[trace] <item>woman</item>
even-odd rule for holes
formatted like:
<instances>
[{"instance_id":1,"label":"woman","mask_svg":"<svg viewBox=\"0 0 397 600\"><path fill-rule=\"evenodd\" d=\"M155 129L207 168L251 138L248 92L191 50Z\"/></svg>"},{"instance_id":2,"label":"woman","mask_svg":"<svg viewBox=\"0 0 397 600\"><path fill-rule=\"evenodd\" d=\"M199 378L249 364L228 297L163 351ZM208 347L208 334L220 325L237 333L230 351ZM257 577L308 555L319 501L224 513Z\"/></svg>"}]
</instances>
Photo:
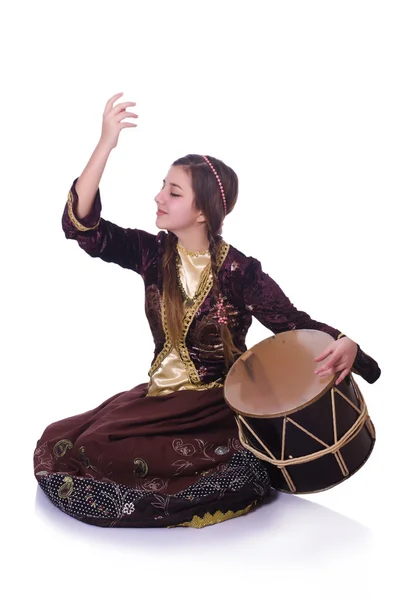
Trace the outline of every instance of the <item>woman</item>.
<instances>
[{"instance_id":1,"label":"woman","mask_svg":"<svg viewBox=\"0 0 397 600\"><path fill-rule=\"evenodd\" d=\"M127 110L134 102L114 103L123 94L116 94L106 103L100 140L81 176L73 182L63 214L62 224L66 237L75 240L89 255L134 271L142 277L145 288L145 308L155 345L148 381L110 398L94 409L49 425L38 442L35 454L35 474L41 487L55 505L68 514L87 523L103 526L130 527L170 526L180 525L200 527L244 514L267 495L270 485L264 464L241 446L233 413L223 399L223 385L230 366L246 350L245 337L254 316L274 333L303 327L328 332L336 340L318 360L330 357L317 374L340 373L337 384L353 369L369 382L373 382L381 375L377 363L337 329L313 320L304 312L297 310L274 281L263 272L259 261L244 254L223 240L221 234L224 217L233 210L238 194L238 179L233 170L221 161L209 156L188 155L173 163L156 198L158 235L136 229L125 229L101 218L100 180L111 150L116 147L121 129L137 125L123 120L138 116Z\"/></svg>"}]
</instances>

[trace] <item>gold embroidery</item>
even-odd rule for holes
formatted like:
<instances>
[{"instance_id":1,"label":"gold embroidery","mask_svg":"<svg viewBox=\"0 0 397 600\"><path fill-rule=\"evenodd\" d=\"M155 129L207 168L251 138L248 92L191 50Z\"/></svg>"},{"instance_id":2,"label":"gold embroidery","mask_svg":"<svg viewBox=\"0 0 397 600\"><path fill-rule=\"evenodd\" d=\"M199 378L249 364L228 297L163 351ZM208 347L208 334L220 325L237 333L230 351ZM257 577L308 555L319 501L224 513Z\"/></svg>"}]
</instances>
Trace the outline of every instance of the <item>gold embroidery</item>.
<instances>
[{"instance_id":1,"label":"gold embroidery","mask_svg":"<svg viewBox=\"0 0 397 600\"><path fill-rule=\"evenodd\" d=\"M210 525L216 524L248 513L251 508L257 503L255 501L249 505L245 508L234 512L230 510L225 513L219 510L213 514L207 513L202 517L198 517L196 514L191 521L184 522L174 526L168 526L171 527L188 527L201 528Z\"/></svg>"},{"instance_id":2,"label":"gold embroidery","mask_svg":"<svg viewBox=\"0 0 397 600\"><path fill-rule=\"evenodd\" d=\"M141 477L146 477L148 473L148 467L147 462L140 458L136 458L133 462L137 466L136 469L134 469L133 473L138 476Z\"/></svg>"},{"instance_id":3,"label":"gold embroidery","mask_svg":"<svg viewBox=\"0 0 397 600\"><path fill-rule=\"evenodd\" d=\"M97 228L100 222L101 218L101 216L98 221L94 227L87 227L83 225L78 221L73 212L73 196L71 191L69 191L68 196L68 203L67 201L68 209L68 214L71 221L75 228L79 230L80 231L87 231L92 230Z\"/></svg>"},{"instance_id":4,"label":"gold embroidery","mask_svg":"<svg viewBox=\"0 0 397 600\"><path fill-rule=\"evenodd\" d=\"M208 249L203 251L189 251L182 246L178 243L177 244L177 248L181 250L184 253L189 256L197 257L199 256L210 255L210 251Z\"/></svg>"},{"instance_id":5,"label":"gold embroidery","mask_svg":"<svg viewBox=\"0 0 397 600\"><path fill-rule=\"evenodd\" d=\"M194 304L186 310L184 317L181 337L177 345L177 349L184 364L189 378L192 383L203 387L203 389L209 389L213 387L222 387L222 384L215 382L208 384L202 384L199 376L194 364L191 360L185 342L188 330L199 307L207 296L211 289L212 285L212 273L210 265L204 269L200 285L200 292L197 296ZM172 347L170 339L165 308L165 297L163 290L162 301L162 323L166 338L163 348L155 360L148 373L149 377L157 370L164 358L170 354ZM217 253L217 269L219 270L223 264L229 250L229 246L226 242L222 241Z\"/></svg>"},{"instance_id":6,"label":"gold embroidery","mask_svg":"<svg viewBox=\"0 0 397 600\"><path fill-rule=\"evenodd\" d=\"M167 319L165 311L164 292L163 293L161 312L163 330L164 330L166 338L163 348L157 357L149 370L148 375L151 377L153 373L157 370L164 358L171 352L172 346L169 337L169 332L167 324Z\"/></svg>"},{"instance_id":7,"label":"gold embroidery","mask_svg":"<svg viewBox=\"0 0 397 600\"><path fill-rule=\"evenodd\" d=\"M197 297L196 301L191 308L188 308L185 314L182 330L182 337L177 345L182 362L185 364L186 370L189 378L192 383L200 386L201 380L194 364L190 357L185 341L189 328L198 309L208 295L211 289L213 281L212 275L212 271L209 271L208 279L204 280L201 292ZM217 254L217 270L219 271L224 262L229 250L229 244L222 242ZM223 385L215 382L205 385L206 389L217 387Z\"/></svg>"},{"instance_id":8,"label":"gold embroidery","mask_svg":"<svg viewBox=\"0 0 397 600\"><path fill-rule=\"evenodd\" d=\"M59 487L58 492L58 496L61 498L68 498L72 494L74 485L72 478L68 476L65 476L63 480L64 483Z\"/></svg>"},{"instance_id":9,"label":"gold embroidery","mask_svg":"<svg viewBox=\"0 0 397 600\"><path fill-rule=\"evenodd\" d=\"M53 448L53 453L56 459L64 456L67 451L73 448L73 444L70 440L66 439L62 439L55 444Z\"/></svg>"}]
</instances>

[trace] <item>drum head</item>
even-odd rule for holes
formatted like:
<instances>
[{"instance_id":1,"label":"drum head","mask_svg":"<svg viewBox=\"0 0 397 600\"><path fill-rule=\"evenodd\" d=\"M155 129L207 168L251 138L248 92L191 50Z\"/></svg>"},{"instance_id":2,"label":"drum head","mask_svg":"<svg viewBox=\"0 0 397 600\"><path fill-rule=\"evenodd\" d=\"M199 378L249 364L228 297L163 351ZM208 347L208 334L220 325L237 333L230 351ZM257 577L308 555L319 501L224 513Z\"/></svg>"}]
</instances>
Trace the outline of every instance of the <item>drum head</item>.
<instances>
[{"instance_id":1,"label":"drum head","mask_svg":"<svg viewBox=\"0 0 397 600\"><path fill-rule=\"evenodd\" d=\"M329 357L318 363L314 361L335 339L328 334L317 330L302 329L284 332L263 340L244 353L232 366L225 380L224 393L226 401L233 410L242 415L257 417L271 417L285 415L313 402L325 392L336 379L336 374L323 377L313 374L316 369L329 360Z\"/></svg>"}]
</instances>

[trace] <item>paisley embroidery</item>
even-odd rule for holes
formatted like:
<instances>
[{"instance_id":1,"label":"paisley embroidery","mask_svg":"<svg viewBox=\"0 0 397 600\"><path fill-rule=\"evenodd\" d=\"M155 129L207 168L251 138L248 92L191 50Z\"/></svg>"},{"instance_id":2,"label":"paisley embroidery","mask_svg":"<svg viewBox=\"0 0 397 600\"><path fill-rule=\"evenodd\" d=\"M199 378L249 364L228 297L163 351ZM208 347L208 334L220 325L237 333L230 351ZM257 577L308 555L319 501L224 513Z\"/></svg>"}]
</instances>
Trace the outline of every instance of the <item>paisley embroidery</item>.
<instances>
[{"instance_id":1,"label":"paisley embroidery","mask_svg":"<svg viewBox=\"0 0 397 600\"><path fill-rule=\"evenodd\" d=\"M55 444L53 449L53 453L55 457L56 458L60 458L64 456L67 451L67 450L71 450L73 448L73 444L70 440L66 439L62 439Z\"/></svg>"},{"instance_id":2,"label":"paisley embroidery","mask_svg":"<svg viewBox=\"0 0 397 600\"><path fill-rule=\"evenodd\" d=\"M146 477L148 473L148 467L147 462L140 458L137 458L133 461L135 465L137 465L136 469L134 469L134 474L138 476L139 477Z\"/></svg>"},{"instance_id":3,"label":"paisley embroidery","mask_svg":"<svg viewBox=\"0 0 397 600\"><path fill-rule=\"evenodd\" d=\"M74 485L73 480L70 476L66 476L63 480L63 484L59 487L58 492L58 496L61 498L68 498L72 495Z\"/></svg>"},{"instance_id":4,"label":"paisley embroidery","mask_svg":"<svg viewBox=\"0 0 397 600\"><path fill-rule=\"evenodd\" d=\"M78 451L78 460L83 464L85 468L90 468L91 466L90 460L89 459L85 454L85 447L83 446L81 446Z\"/></svg>"}]
</instances>

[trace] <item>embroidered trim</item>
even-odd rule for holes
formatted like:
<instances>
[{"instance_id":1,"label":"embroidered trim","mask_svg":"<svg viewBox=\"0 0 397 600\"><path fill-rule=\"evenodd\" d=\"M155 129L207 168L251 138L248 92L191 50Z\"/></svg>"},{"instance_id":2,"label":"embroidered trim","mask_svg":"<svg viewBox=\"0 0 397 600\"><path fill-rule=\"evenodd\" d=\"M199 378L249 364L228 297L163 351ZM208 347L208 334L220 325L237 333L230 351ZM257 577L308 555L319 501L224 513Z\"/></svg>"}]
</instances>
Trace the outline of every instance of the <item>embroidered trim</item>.
<instances>
[{"instance_id":1,"label":"embroidered trim","mask_svg":"<svg viewBox=\"0 0 397 600\"><path fill-rule=\"evenodd\" d=\"M205 269L205 275L203 274L201 285L201 293L197 295L196 301L191 307L186 310L184 317L181 337L179 341L176 345L182 361L186 368L187 373L191 383L203 387L203 389L209 389L213 387L222 387L223 384L212 382L209 384L202 384L201 380L193 362L191 360L185 342L188 330L199 307L210 292L212 285L212 274L210 263ZM162 323L166 338L163 348L155 360L148 373L149 377L156 371L166 356L168 356L172 349L167 322L165 307L165 297L163 290L162 301ZM228 243L222 241L218 250L216 263L218 272L224 262L230 247Z\"/></svg>"},{"instance_id":2,"label":"embroidered trim","mask_svg":"<svg viewBox=\"0 0 397 600\"><path fill-rule=\"evenodd\" d=\"M170 353L172 349L172 345L169 338L169 332L167 323L167 319L165 311L164 293L163 291L161 312L162 320L162 324L166 339L163 347L150 368L148 372L149 377L151 378L153 374L158 368L165 357ZM150 380L149 387L151 384Z\"/></svg>"},{"instance_id":3,"label":"embroidered trim","mask_svg":"<svg viewBox=\"0 0 397 600\"><path fill-rule=\"evenodd\" d=\"M207 513L202 517L198 517L196 514L191 521L184 522L174 526L168 526L171 527L188 527L201 528L210 525L216 524L248 513L251 508L257 503L255 501L249 505L245 508L234 512L230 510L225 513L219 510L213 514Z\"/></svg>"},{"instance_id":4,"label":"embroidered trim","mask_svg":"<svg viewBox=\"0 0 397 600\"><path fill-rule=\"evenodd\" d=\"M69 191L68 196L68 200L67 204L68 210L68 214L69 218L74 226L74 227L80 231L87 231L92 230L97 228L100 222L101 218L101 216L98 221L94 227L87 227L83 225L78 221L73 212L73 200L74 202L73 196L71 191Z\"/></svg>"},{"instance_id":5,"label":"embroidered trim","mask_svg":"<svg viewBox=\"0 0 397 600\"><path fill-rule=\"evenodd\" d=\"M185 365L186 369L189 378L192 383L198 385L203 385L197 370L193 362L190 357L186 344L186 337L191 324L198 309L208 295L212 287L213 281L212 274L212 270L209 270L208 277L204 278L201 292L197 297L196 301L191 307L186 310L182 330L182 336L177 346L182 361ZM229 250L229 244L223 241L220 246L217 253L217 270L219 271L224 262ZM210 384L204 384L207 389L214 387L218 387L223 385L212 381Z\"/></svg>"}]
</instances>

